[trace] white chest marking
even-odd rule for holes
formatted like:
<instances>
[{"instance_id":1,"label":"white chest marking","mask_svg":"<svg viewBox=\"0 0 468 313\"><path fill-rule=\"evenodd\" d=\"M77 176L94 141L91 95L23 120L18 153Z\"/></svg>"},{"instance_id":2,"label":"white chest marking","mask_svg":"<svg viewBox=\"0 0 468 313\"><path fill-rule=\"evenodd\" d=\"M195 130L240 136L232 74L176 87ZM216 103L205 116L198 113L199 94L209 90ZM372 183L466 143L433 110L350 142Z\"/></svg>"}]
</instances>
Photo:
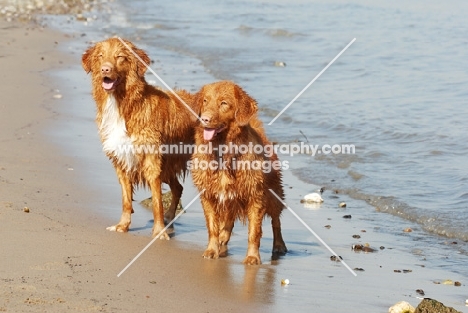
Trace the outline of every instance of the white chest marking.
<instances>
[{"instance_id":1,"label":"white chest marking","mask_svg":"<svg viewBox=\"0 0 468 313\"><path fill-rule=\"evenodd\" d=\"M132 138L128 136L124 119L120 115L117 103L114 96L110 95L105 106L102 116L102 120L99 128L102 140L103 140L103 150L105 153L114 157L121 163L126 171L131 171L136 166L137 160L134 151Z\"/></svg>"}]
</instances>

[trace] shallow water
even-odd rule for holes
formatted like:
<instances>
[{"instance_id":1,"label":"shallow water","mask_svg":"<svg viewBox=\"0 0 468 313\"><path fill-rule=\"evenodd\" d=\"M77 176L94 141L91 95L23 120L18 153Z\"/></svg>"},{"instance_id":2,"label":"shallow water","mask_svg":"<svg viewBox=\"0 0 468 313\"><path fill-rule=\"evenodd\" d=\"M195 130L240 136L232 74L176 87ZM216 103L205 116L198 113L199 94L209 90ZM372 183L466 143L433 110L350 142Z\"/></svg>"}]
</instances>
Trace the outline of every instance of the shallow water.
<instances>
[{"instance_id":1,"label":"shallow water","mask_svg":"<svg viewBox=\"0 0 468 313\"><path fill-rule=\"evenodd\" d=\"M76 30L74 25L67 31L87 33L83 40L97 41L113 35L128 38L147 51L154 61L152 67L168 85L195 91L203 84L222 79L234 80L259 102L262 120L271 139L284 144L306 142L320 147L346 144L355 146L355 154L279 155L289 160L290 170L286 176L293 186L299 180L305 183L325 187L324 201L336 201L332 192L337 191L342 200L355 201L354 210L384 234L402 236L401 229L408 226L422 233L414 235L404 248L417 254L423 249L434 265L467 276L465 265L468 254L468 208L468 165L465 161L468 150L467 133L468 108L466 104L468 76L465 59L468 5L461 1L440 2L432 1L416 1L399 5L380 1L290 1L286 2L228 1L219 2L206 0L201 2L180 1L173 3L155 3L146 1L116 2L113 14L99 14L81 30ZM297 228L286 228L286 236L297 244L290 255L304 261L312 254L324 253L322 247L305 252ZM353 38L357 40L270 126L266 126ZM195 213L194 225L188 226L189 239L204 243L206 234L202 222L196 223L201 213ZM147 231L148 216L133 221L140 231ZM307 190L288 193L291 200L297 201ZM161 85L155 77L148 73L148 80ZM234 249L233 255L241 258L243 253ZM287 66L275 66L275 62L284 62ZM314 224L311 214L307 223ZM182 232L178 240L186 240ZM307 262L297 264L300 269ZM192 237L199 230L200 236ZM264 253L269 249L267 242Z\"/></svg>"},{"instance_id":2,"label":"shallow water","mask_svg":"<svg viewBox=\"0 0 468 313\"><path fill-rule=\"evenodd\" d=\"M259 1L227 2L206 1L195 4L188 1L173 3L154 3L146 1L133 1L111 15L108 21L98 21L95 34L86 38L98 40L110 35L139 39L139 44L156 59L153 68L170 85L196 90L203 84L214 80L227 79L236 81L259 102L263 120L268 124L354 37L357 41L266 130L271 138L281 143L306 142L320 147L346 144L355 146L355 154L318 154L314 157L300 155L291 160L291 170L299 179L332 189L366 201L383 213L389 213L419 224L425 231L468 242L468 230L466 226L468 191L468 167L465 156L468 151L467 130L468 107L466 103L468 75L463 51L467 48L466 32L468 25L464 22L468 7L464 2L454 1L443 5L433 1L399 5L373 1L337 2L303 1L263 3ZM285 67L274 66L277 61L286 63ZM150 77L155 83L160 84L155 77Z\"/></svg>"}]
</instances>

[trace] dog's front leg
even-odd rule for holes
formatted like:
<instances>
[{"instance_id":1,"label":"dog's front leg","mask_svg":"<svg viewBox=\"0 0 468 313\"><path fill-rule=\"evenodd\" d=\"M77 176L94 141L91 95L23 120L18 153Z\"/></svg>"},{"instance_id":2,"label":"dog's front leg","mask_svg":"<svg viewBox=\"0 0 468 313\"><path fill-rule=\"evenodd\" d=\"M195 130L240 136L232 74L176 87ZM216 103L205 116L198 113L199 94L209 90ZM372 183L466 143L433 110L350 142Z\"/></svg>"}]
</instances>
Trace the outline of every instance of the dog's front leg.
<instances>
[{"instance_id":1,"label":"dog's front leg","mask_svg":"<svg viewBox=\"0 0 468 313\"><path fill-rule=\"evenodd\" d=\"M219 258L220 249L219 236L219 220L218 216L216 212L216 207L213 203L213 200L207 199L202 194L201 199L203 208L206 221L206 225L208 230L208 234L209 240L207 248L203 254L203 258L214 259Z\"/></svg>"},{"instance_id":2,"label":"dog's front leg","mask_svg":"<svg viewBox=\"0 0 468 313\"><path fill-rule=\"evenodd\" d=\"M265 210L262 206L262 202L257 199L253 198L248 205L248 211L247 209L248 219L248 247L247 254L243 262L244 264L251 265L257 265L261 264L261 261L259 252L260 242L262 235L262 222L265 214Z\"/></svg>"},{"instance_id":3,"label":"dog's front leg","mask_svg":"<svg viewBox=\"0 0 468 313\"><path fill-rule=\"evenodd\" d=\"M123 232L127 232L129 228L131 221L131 215L133 212L132 203L133 187L131 181L126 172L123 171L117 167L116 171L122 191L122 214L119 223L113 226L107 227L107 230L112 231Z\"/></svg>"}]
</instances>

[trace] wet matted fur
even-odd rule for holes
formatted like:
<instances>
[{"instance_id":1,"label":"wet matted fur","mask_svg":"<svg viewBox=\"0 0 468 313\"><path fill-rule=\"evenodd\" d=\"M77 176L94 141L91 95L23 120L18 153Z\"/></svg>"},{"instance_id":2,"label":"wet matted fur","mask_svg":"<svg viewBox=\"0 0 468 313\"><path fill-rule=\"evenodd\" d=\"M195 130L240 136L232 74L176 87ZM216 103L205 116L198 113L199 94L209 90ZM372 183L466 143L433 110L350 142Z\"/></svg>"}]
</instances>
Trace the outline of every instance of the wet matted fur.
<instances>
[{"instance_id":1,"label":"wet matted fur","mask_svg":"<svg viewBox=\"0 0 468 313\"><path fill-rule=\"evenodd\" d=\"M192 157L191 166L193 180L199 191L204 190L201 197L209 238L208 246L203 255L206 258L218 258L220 254L220 249L227 244L230 239L235 220L239 219L244 222L248 221L248 248L244 263L253 265L261 263L259 248L262 235L262 222L265 214L271 217L273 230L273 254L284 254L287 250L281 234L280 216L284 206L268 189L272 189L279 197L284 198L280 169L272 169L268 172L261 169L236 168L233 164L239 161L244 162L275 162L277 168L280 163L276 154L269 156L262 153L230 151L221 155L219 146L234 145L271 145L266 136L261 122L257 116L257 102L237 85L228 81L223 81L203 86L196 95L195 104L200 111L200 119L204 122L197 127L195 137L197 148L211 144L213 149L209 154L204 149L197 149ZM212 163L212 167L200 166Z\"/></svg>"},{"instance_id":2,"label":"wet matted fur","mask_svg":"<svg viewBox=\"0 0 468 313\"><path fill-rule=\"evenodd\" d=\"M93 45L82 55L82 66L87 73L91 72L92 80L92 92L97 108L96 120L104 151L112 162L122 188L122 213L119 223L106 229L113 231L124 232L128 231L131 221L133 192L135 187L141 186L150 188L152 194L154 223L152 233L154 237L164 229L164 214L161 195L161 186L163 182L169 184L173 197L170 208L165 219L172 220L183 189L178 179L185 174L186 162L190 159L190 154L177 154L169 155L158 153L161 144L193 144L194 129L197 119L173 94L147 84L144 77L147 67L134 56L132 50L147 64L151 63L148 55L129 41L124 41L131 49L130 51L118 38L111 38ZM176 90L179 97L187 104L192 105L193 95L183 90ZM167 232L163 232L159 238L169 239Z\"/></svg>"}]
</instances>

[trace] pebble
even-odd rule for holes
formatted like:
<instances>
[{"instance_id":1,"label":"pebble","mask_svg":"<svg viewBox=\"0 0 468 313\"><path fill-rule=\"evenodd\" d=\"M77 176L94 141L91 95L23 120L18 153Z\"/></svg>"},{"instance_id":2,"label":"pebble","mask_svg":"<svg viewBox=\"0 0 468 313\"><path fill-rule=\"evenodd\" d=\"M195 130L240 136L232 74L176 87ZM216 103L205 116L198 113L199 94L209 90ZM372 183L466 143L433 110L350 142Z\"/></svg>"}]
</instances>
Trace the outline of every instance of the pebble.
<instances>
[{"instance_id":1,"label":"pebble","mask_svg":"<svg viewBox=\"0 0 468 313\"><path fill-rule=\"evenodd\" d=\"M352 237L355 239L359 239L362 237L359 235L353 235Z\"/></svg>"},{"instance_id":2,"label":"pebble","mask_svg":"<svg viewBox=\"0 0 468 313\"><path fill-rule=\"evenodd\" d=\"M28 213L30 213L30 209L28 207L24 207L23 210L23 212Z\"/></svg>"},{"instance_id":3,"label":"pebble","mask_svg":"<svg viewBox=\"0 0 468 313\"><path fill-rule=\"evenodd\" d=\"M352 246L352 250L357 251L370 252L374 252L375 250L368 245L370 244L361 245L363 244L353 244Z\"/></svg>"},{"instance_id":4,"label":"pebble","mask_svg":"<svg viewBox=\"0 0 468 313\"><path fill-rule=\"evenodd\" d=\"M338 206L341 208L345 208L347 206L345 202L340 202Z\"/></svg>"},{"instance_id":5,"label":"pebble","mask_svg":"<svg viewBox=\"0 0 468 313\"><path fill-rule=\"evenodd\" d=\"M454 284L454 286L458 286L457 287L461 286L461 282L457 281L455 281Z\"/></svg>"},{"instance_id":6,"label":"pebble","mask_svg":"<svg viewBox=\"0 0 468 313\"><path fill-rule=\"evenodd\" d=\"M343 218L347 219L351 219L353 217L350 215L344 215Z\"/></svg>"},{"instance_id":7,"label":"pebble","mask_svg":"<svg viewBox=\"0 0 468 313\"><path fill-rule=\"evenodd\" d=\"M340 256L332 255L330 258L331 261L340 262L342 259L342 257Z\"/></svg>"},{"instance_id":8,"label":"pebble","mask_svg":"<svg viewBox=\"0 0 468 313\"><path fill-rule=\"evenodd\" d=\"M281 61L275 61L274 64L276 67L285 67L286 65L286 63Z\"/></svg>"},{"instance_id":9,"label":"pebble","mask_svg":"<svg viewBox=\"0 0 468 313\"><path fill-rule=\"evenodd\" d=\"M412 232L412 229L410 228L406 228L402 231L407 232Z\"/></svg>"},{"instance_id":10,"label":"pebble","mask_svg":"<svg viewBox=\"0 0 468 313\"><path fill-rule=\"evenodd\" d=\"M331 225L325 225L324 227L328 229L332 228L331 227Z\"/></svg>"},{"instance_id":11,"label":"pebble","mask_svg":"<svg viewBox=\"0 0 468 313\"><path fill-rule=\"evenodd\" d=\"M291 284L290 283L289 279L282 279L281 281L281 285L284 286Z\"/></svg>"},{"instance_id":12,"label":"pebble","mask_svg":"<svg viewBox=\"0 0 468 313\"><path fill-rule=\"evenodd\" d=\"M53 98L56 99L61 99L62 97L62 95L60 94L57 94L53 95Z\"/></svg>"},{"instance_id":13,"label":"pebble","mask_svg":"<svg viewBox=\"0 0 468 313\"><path fill-rule=\"evenodd\" d=\"M417 289L416 291L419 295L424 296L425 294L425 292L421 289Z\"/></svg>"}]
</instances>

